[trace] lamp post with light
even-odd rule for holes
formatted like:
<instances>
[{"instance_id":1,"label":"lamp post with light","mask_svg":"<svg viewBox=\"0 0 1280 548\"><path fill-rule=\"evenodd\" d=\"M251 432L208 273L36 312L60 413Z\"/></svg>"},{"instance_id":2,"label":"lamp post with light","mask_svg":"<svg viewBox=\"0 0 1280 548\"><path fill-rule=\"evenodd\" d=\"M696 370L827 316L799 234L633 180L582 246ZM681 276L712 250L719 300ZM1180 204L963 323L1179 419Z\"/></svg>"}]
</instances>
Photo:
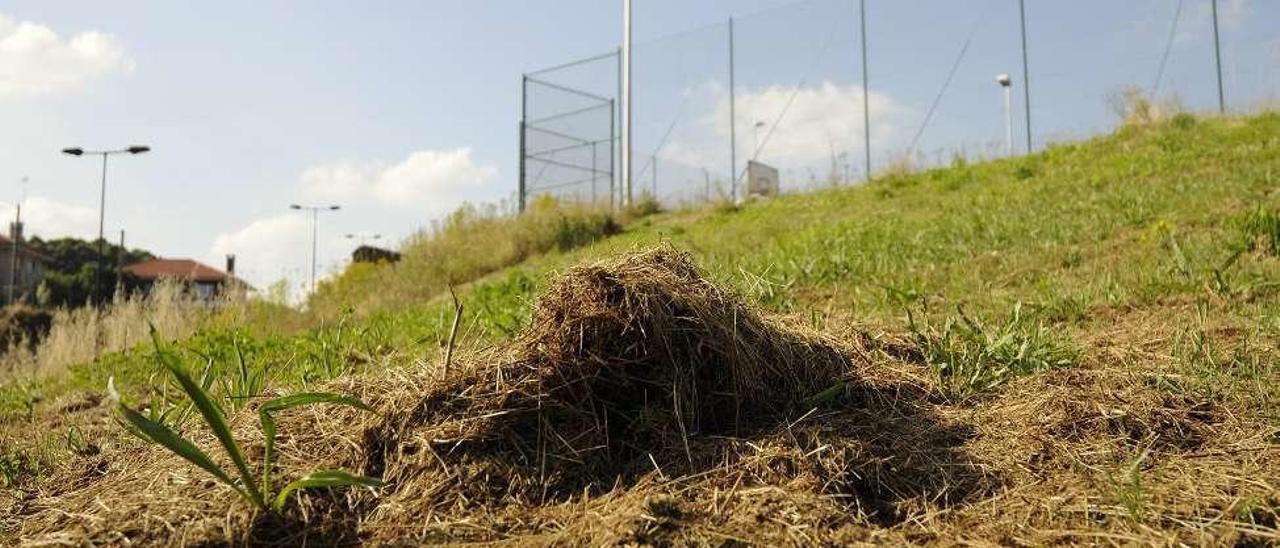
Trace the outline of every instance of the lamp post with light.
<instances>
[{"instance_id":1,"label":"lamp post with light","mask_svg":"<svg viewBox=\"0 0 1280 548\"><path fill-rule=\"evenodd\" d=\"M376 233L348 233L344 237L349 240L357 240L362 248L370 240L377 241L381 239L383 235Z\"/></svg>"},{"instance_id":2,"label":"lamp post with light","mask_svg":"<svg viewBox=\"0 0 1280 548\"><path fill-rule=\"evenodd\" d=\"M1013 126L1011 110L1011 77L1007 74L998 74L995 81L1000 85L1003 91L1003 104L1006 134L1006 156L1013 156Z\"/></svg>"},{"instance_id":3,"label":"lamp post with light","mask_svg":"<svg viewBox=\"0 0 1280 548\"><path fill-rule=\"evenodd\" d=\"M311 269L310 282L311 292L314 293L316 286L317 252L317 235L318 213L322 211L335 211L340 209L340 205L309 205L291 204L289 207L294 210L303 210L311 212L312 229Z\"/></svg>"},{"instance_id":4,"label":"lamp post with light","mask_svg":"<svg viewBox=\"0 0 1280 548\"><path fill-rule=\"evenodd\" d=\"M150 146L134 145L123 149L105 150L87 150L77 147L64 148L62 152L71 156L93 155L101 155L102 159L98 242L98 255L95 276L95 285L92 293L95 306L101 302L101 278L105 263L105 244L104 229L107 162L109 156L117 154L126 154L134 155L144 153L151 150Z\"/></svg>"}]
</instances>

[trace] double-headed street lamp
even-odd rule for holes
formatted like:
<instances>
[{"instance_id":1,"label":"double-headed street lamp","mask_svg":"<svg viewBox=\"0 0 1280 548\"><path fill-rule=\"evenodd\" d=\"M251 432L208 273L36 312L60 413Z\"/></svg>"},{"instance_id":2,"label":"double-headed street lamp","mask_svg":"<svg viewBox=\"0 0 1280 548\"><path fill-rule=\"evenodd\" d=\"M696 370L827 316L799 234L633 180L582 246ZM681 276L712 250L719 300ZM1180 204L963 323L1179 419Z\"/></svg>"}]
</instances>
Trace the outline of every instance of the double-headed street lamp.
<instances>
[{"instance_id":1,"label":"double-headed street lamp","mask_svg":"<svg viewBox=\"0 0 1280 548\"><path fill-rule=\"evenodd\" d=\"M348 233L344 237L349 240L358 240L361 247L366 245L367 241L371 240L376 241L381 239L383 235L376 233Z\"/></svg>"},{"instance_id":2,"label":"double-headed street lamp","mask_svg":"<svg viewBox=\"0 0 1280 548\"><path fill-rule=\"evenodd\" d=\"M105 245L104 228L107 163L109 155L126 153L133 155L144 153L151 150L149 146L135 145L123 149L107 150L85 150L79 147L63 148L62 153L74 156L81 156L86 154L102 156L102 170L98 242L98 253L97 266L95 274L95 286L93 290L93 297L96 305L101 302L100 290L102 285L101 278L105 263Z\"/></svg>"},{"instance_id":3,"label":"double-headed street lamp","mask_svg":"<svg viewBox=\"0 0 1280 548\"><path fill-rule=\"evenodd\" d=\"M291 204L289 207L294 210L305 210L311 212L312 222L312 241L311 264L311 273L310 282L311 292L314 293L316 286L317 248L317 235L318 213L322 211L335 211L340 209L340 205L309 205Z\"/></svg>"}]
</instances>

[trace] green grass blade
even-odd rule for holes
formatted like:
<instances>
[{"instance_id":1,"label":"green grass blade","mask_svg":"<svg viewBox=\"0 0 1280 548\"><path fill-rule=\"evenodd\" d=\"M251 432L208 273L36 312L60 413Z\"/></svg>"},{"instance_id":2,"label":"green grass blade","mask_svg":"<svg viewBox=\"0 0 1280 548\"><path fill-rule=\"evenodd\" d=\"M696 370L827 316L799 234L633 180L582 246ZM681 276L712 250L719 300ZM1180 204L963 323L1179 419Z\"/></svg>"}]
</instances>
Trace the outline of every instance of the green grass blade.
<instances>
[{"instance_id":1,"label":"green grass blade","mask_svg":"<svg viewBox=\"0 0 1280 548\"><path fill-rule=\"evenodd\" d=\"M146 440L159 444L186 460L206 471L235 490L243 497L252 502L257 502L209 458L206 454L193 444L163 424L152 420L119 401L116 406L118 412L125 422L132 427L128 431Z\"/></svg>"},{"instance_id":2,"label":"green grass blade","mask_svg":"<svg viewBox=\"0 0 1280 548\"><path fill-rule=\"evenodd\" d=\"M246 492L250 493L252 501L263 509L267 506L264 497L259 490L221 410L202 386L194 381L180 365L161 351L157 333L152 326L151 336L158 355L164 365L178 380L183 389L215 435L238 470Z\"/></svg>"},{"instance_id":3,"label":"green grass blade","mask_svg":"<svg viewBox=\"0 0 1280 548\"><path fill-rule=\"evenodd\" d=\"M261 479L261 492L269 495L271 488L270 476L272 472L274 464L274 448L276 433L276 428L273 418L268 410L264 409L260 409L259 413L261 429L265 440L264 446L263 467Z\"/></svg>"},{"instance_id":4,"label":"green grass blade","mask_svg":"<svg viewBox=\"0 0 1280 548\"><path fill-rule=\"evenodd\" d=\"M273 399L263 404L259 409L260 422L265 441L262 476L261 481L261 492L267 494L271 492L270 483L270 475L274 465L274 450L276 431L274 420L270 413L281 410L303 405L323 403L345 405L364 410L372 410L367 404L356 398L333 393L302 393Z\"/></svg>"},{"instance_id":5,"label":"green grass blade","mask_svg":"<svg viewBox=\"0 0 1280 548\"><path fill-rule=\"evenodd\" d=\"M270 400L261 406L260 411L272 412L302 405L325 403L346 405L364 410L372 410L369 406L357 398L334 393L327 393L313 392L295 394L281 397Z\"/></svg>"},{"instance_id":6,"label":"green grass blade","mask_svg":"<svg viewBox=\"0 0 1280 548\"><path fill-rule=\"evenodd\" d=\"M351 474L340 470L324 470L313 472L289 484L279 493L274 502L273 508L277 513L281 512L290 494L301 489L325 487L338 487L361 486L373 488L380 487L383 483L378 479Z\"/></svg>"}]
</instances>

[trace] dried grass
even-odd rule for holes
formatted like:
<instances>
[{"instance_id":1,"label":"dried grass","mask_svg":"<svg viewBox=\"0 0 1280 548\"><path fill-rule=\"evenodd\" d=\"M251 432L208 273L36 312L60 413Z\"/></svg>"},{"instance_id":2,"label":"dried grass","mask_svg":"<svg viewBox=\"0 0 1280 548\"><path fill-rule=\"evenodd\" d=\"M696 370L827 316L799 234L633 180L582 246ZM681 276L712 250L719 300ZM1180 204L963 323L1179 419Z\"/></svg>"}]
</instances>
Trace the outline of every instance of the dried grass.
<instances>
[{"instance_id":1,"label":"dried grass","mask_svg":"<svg viewBox=\"0 0 1280 548\"><path fill-rule=\"evenodd\" d=\"M27 377L59 374L72 365L91 361L101 352L113 352L127 349L148 342L149 325L153 325L165 338L187 338L196 331L215 309L225 308L231 301L209 303L201 300L177 281L160 281L148 294L116 295L111 304L100 311L90 307L55 310L49 334L35 345L15 344L0 357L0 374Z\"/></svg>"},{"instance_id":2,"label":"dried grass","mask_svg":"<svg viewBox=\"0 0 1280 548\"><path fill-rule=\"evenodd\" d=\"M285 517L256 515L231 492L158 448L115 447L52 480L36 498L17 503L15 539L25 543L279 544L502 542L521 545L643 544L720 545L991 543L1023 545L1112 543L1221 544L1277 541L1274 512L1280 463L1276 432L1266 419L1225 406L1170 397L1146 380L1164 361L1118 361L1110 351L1090 352L1083 367L1050 371L1013 381L996 396L961 405L944 404L910 339L856 327L819 335L780 318L763 316L701 278L686 256L664 248L569 271L540 299L529 329L511 345L471 357L450 379L433 370L339 380L329 389L357 394L379 411L370 417L343 409L306 409L280 417L280 477L320 467L349 469L387 480L381 493L358 490L303 493ZM252 452L261 448L250 413L232 421L238 437ZM841 397L815 407L803 402L838 381L844 384ZM1111 343L1151 354L1145 332Z\"/></svg>"}]
</instances>

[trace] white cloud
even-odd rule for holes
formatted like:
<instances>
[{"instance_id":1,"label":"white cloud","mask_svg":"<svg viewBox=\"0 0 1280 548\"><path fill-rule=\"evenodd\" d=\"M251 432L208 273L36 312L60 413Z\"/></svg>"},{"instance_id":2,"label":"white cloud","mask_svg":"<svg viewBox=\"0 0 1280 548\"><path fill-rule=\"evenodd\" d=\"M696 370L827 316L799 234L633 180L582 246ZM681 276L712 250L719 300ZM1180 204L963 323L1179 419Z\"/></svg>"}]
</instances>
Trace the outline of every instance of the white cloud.
<instances>
[{"instance_id":1,"label":"white cloud","mask_svg":"<svg viewBox=\"0 0 1280 548\"><path fill-rule=\"evenodd\" d=\"M308 282L311 244L311 229L309 220L304 213L288 212L254 221L236 231L221 234L216 237L210 250L208 259L212 265L219 267L227 254L235 254L237 258L237 275L245 279L260 290L266 289L268 285L283 278L288 278L293 286L291 293L298 295ZM325 245L319 252L320 261L337 258L331 246ZM327 238L321 243L328 243L332 238Z\"/></svg>"},{"instance_id":2,"label":"white cloud","mask_svg":"<svg viewBox=\"0 0 1280 548\"><path fill-rule=\"evenodd\" d=\"M761 146L759 160L781 169L808 170L823 174L830 168L832 156L849 155L848 161L858 163L864 140L862 86L824 83L798 88L794 86L775 86L737 92L735 100L739 169L743 169L746 161L754 156L757 138ZM673 161L719 173L727 161L729 97L725 89L712 85L693 92L707 96L696 101L709 106L703 109L706 114L687 126L676 126L659 154L659 161ZM911 117L913 111L886 94L871 92L868 98L872 122L872 139L883 147L900 135L905 120Z\"/></svg>"},{"instance_id":3,"label":"white cloud","mask_svg":"<svg viewBox=\"0 0 1280 548\"><path fill-rule=\"evenodd\" d=\"M817 86L797 89L793 86L776 86L736 95L736 106L740 143L746 128L750 152L755 146L755 124L764 123L758 130L761 149L761 159L782 164L807 164L829 161L833 150L837 153L861 148L864 142L863 105L863 88L858 85L841 85L825 82ZM872 92L868 98L872 119L872 141L886 142L897 133L899 118L906 110L886 94ZM727 119L728 103L726 99L716 106L716 119Z\"/></svg>"},{"instance_id":4,"label":"white cloud","mask_svg":"<svg viewBox=\"0 0 1280 548\"><path fill-rule=\"evenodd\" d=\"M64 39L48 27L35 22L21 21L0 13L0 94L29 94L53 92L76 88L88 80L107 74L132 71L135 65L118 39L111 35L95 31L83 32Z\"/></svg>"},{"instance_id":5,"label":"white cloud","mask_svg":"<svg viewBox=\"0 0 1280 548\"><path fill-rule=\"evenodd\" d=\"M68 204L37 196L25 200L22 209L25 236L38 236L47 239L69 236L88 239L97 237L97 211L89 207ZM14 217L14 204L0 201L0 222L4 227L4 234L8 236L8 224Z\"/></svg>"},{"instance_id":6,"label":"white cloud","mask_svg":"<svg viewBox=\"0 0 1280 548\"><path fill-rule=\"evenodd\" d=\"M464 200L475 197L497 175L494 167L476 165L468 147L444 151L417 151L395 164L378 161L344 161L307 168L299 178L300 190L308 200L334 201L346 206L366 202L381 206L397 206L411 211L389 210L383 214L398 217L407 215L424 223L431 217L449 212ZM290 280L290 293L296 302L305 295L310 278L311 228L309 214L302 212L285 212L253 221L239 229L218 235L209 249L208 260L220 265L227 254L237 255L237 274L262 290L282 278ZM353 243L344 239L338 228L343 222L329 223L326 215L320 222L318 241L318 279L324 279L345 265ZM350 208L359 211L369 211L377 208ZM348 208L344 207L342 214L349 214Z\"/></svg>"},{"instance_id":7,"label":"white cloud","mask_svg":"<svg viewBox=\"0 0 1280 548\"><path fill-rule=\"evenodd\" d=\"M391 164L380 161L346 161L308 168L300 177L304 193L311 198L327 200L372 200L383 204L413 207L425 205L436 211L441 204L453 207L472 191L484 186L496 176L497 170L491 166L475 164L470 147L443 151L434 150L416 151L399 163Z\"/></svg>"}]
</instances>

